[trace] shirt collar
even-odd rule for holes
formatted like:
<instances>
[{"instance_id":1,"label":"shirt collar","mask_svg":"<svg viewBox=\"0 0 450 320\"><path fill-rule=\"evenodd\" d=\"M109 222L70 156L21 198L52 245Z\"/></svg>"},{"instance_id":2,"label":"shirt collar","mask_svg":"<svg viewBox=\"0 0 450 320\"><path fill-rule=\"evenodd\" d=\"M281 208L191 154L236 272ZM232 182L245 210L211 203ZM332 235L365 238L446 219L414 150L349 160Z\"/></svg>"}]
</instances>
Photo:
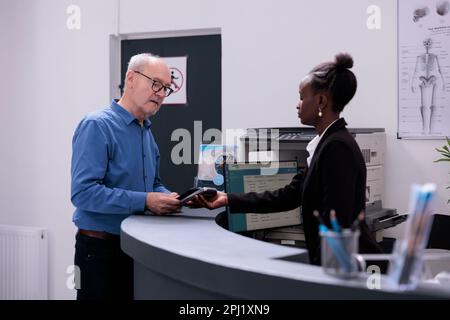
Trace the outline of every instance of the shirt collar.
<instances>
[{"instance_id":1,"label":"shirt collar","mask_svg":"<svg viewBox=\"0 0 450 320\"><path fill-rule=\"evenodd\" d=\"M111 105L111 109L119 115L124 121L127 125L129 125L134 122L138 123L139 124L138 120L127 110L116 102L119 100L113 99ZM151 122L148 118L144 120L144 127L149 128L151 124Z\"/></svg>"},{"instance_id":2,"label":"shirt collar","mask_svg":"<svg viewBox=\"0 0 450 320\"><path fill-rule=\"evenodd\" d=\"M319 144L319 143L324 136L325 132L336 122L341 118L339 118L334 121L323 131L321 135L316 135L308 144L306 148L309 154L308 158L307 156L307 161L308 167L309 167L314 154L316 149Z\"/></svg>"},{"instance_id":3,"label":"shirt collar","mask_svg":"<svg viewBox=\"0 0 450 320\"><path fill-rule=\"evenodd\" d=\"M326 131L336 122L341 118L339 118L335 120L331 123L327 127L322 133L319 137L322 138Z\"/></svg>"},{"instance_id":4,"label":"shirt collar","mask_svg":"<svg viewBox=\"0 0 450 320\"><path fill-rule=\"evenodd\" d=\"M312 145L315 148L323 137L326 131L336 122L341 118L338 118L327 126L327 128L323 131L321 135L317 134L309 143L307 147L310 146L312 149Z\"/></svg>"}]
</instances>

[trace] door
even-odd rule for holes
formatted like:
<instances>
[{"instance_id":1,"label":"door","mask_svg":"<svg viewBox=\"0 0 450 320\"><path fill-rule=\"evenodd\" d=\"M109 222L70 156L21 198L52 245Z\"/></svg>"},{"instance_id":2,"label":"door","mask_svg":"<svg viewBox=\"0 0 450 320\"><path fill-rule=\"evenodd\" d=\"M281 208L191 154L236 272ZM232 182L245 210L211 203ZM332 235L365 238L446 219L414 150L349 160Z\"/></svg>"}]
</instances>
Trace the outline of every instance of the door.
<instances>
[{"instance_id":1,"label":"door","mask_svg":"<svg viewBox=\"0 0 450 320\"><path fill-rule=\"evenodd\" d=\"M201 137L207 129L213 128L221 130L221 35L205 35L203 36L192 36L131 40L121 40L121 88L123 88L123 83L129 59L135 54L148 52L163 57L174 57L187 56L187 76L186 83L187 103L182 105L170 105L164 104L156 115L150 118L152 123L151 129L160 150L160 173L163 184L170 190L180 193L193 186L194 178L197 173L197 166L194 162L194 155L199 153L199 143L207 143L211 141L204 141L199 137L194 137L194 121L202 121L197 123L197 129L201 123ZM180 128L188 130L191 138L190 149L191 158L189 164L175 164L171 158L172 149L182 141L171 141L172 132Z\"/></svg>"}]
</instances>

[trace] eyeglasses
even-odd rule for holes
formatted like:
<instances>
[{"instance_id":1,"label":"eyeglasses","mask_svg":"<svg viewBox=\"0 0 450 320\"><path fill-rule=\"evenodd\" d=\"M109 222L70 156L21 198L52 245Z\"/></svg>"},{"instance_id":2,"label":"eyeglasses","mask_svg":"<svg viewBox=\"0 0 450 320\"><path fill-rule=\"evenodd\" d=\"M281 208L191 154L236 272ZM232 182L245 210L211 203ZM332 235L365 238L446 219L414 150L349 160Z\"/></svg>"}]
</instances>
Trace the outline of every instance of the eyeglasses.
<instances>
[{"instance_id":1,"label":"eyeglasses","mask_svg":"<svg viewBox=\"0 0 450 320\"><path fill-rule=\"evenodd\" d=\"M164 89L164 93L165 97L168 97L174 90L168 86L163 85L162 83L149 77L146 75L138 71L134 70L133 71L139 74L152 81L152 90L156 93Z\"/></svg>"}]
</instances>

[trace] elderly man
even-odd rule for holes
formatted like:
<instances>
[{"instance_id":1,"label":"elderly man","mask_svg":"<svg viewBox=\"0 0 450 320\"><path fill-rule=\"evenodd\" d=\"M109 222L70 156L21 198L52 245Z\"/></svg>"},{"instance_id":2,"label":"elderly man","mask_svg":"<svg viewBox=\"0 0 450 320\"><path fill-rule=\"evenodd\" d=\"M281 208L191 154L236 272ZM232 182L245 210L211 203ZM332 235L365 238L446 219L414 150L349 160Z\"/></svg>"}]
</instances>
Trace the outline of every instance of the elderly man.
<instances>
[{"instance_id":1,"label":"elderly man","mask_svg":"<svg viewBox=\"0 0 450 320\"><path fill-rule=\"evenodd\" d=\"M119 101L112 101L111 105L100 111L87 115L80 123L76 129L73 140L71 199L76 209L73 215L73 221L78 229L76 237L75 263L80 272L76 275L82 288L78 288L77 299L133 299L133 264L131 259L120 250L120 224L129 215L143 213L146 208L158 215L180 211L180 202L176 199L178 195L167 190L161 182L159 175L159 151L150 129L150 117L157 113L164 99L172 93L170 72L163 60L150 54L137 54L130 59L126 76L124 93Z\"/></svg>"}]
</instances>

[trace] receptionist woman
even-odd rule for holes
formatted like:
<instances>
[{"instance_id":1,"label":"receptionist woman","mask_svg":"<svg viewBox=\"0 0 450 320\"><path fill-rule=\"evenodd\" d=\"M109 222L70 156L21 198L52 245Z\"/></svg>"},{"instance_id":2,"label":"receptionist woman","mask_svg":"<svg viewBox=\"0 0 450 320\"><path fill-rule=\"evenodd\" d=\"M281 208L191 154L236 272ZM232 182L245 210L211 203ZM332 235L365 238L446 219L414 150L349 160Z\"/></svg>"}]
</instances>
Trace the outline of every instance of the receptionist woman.
<instances>
[{"instance_id":1,"label":"receptionist woman","mask_svg":"<svg viewBox=\"0 0 450 320\"><path fill-rule=\"evenodd\" d=\"M278 190L259 193L229 194L220 192L213 198L208 200L201 196L197 197L193 203L212 209L228 205L231 212L269 213L290 210L302 205L302 215L307 248L309 253L310 263L320 265L320 240L317 220L313 215L313 210L318 210L325 222L329 223L330 210L335 209L338 223L343 227L350 227L360 212L365 209L366 172L365 161L356 142L346 128L346 122L340 115L344 108L353 97L357 87L357 80L351 69L353 65L353 60L350 54L336 54L334 61L322 63L313 68L300 83L299 88L298 116L302 124L313 126L317 132L317 136L307 145L309 156L307 160L308 166L294 177L290 184ZM382 253L381 249L371 234L365 221L361 225L361 233L359 245L361 253Z\"/></svg>"}]
</instances>

